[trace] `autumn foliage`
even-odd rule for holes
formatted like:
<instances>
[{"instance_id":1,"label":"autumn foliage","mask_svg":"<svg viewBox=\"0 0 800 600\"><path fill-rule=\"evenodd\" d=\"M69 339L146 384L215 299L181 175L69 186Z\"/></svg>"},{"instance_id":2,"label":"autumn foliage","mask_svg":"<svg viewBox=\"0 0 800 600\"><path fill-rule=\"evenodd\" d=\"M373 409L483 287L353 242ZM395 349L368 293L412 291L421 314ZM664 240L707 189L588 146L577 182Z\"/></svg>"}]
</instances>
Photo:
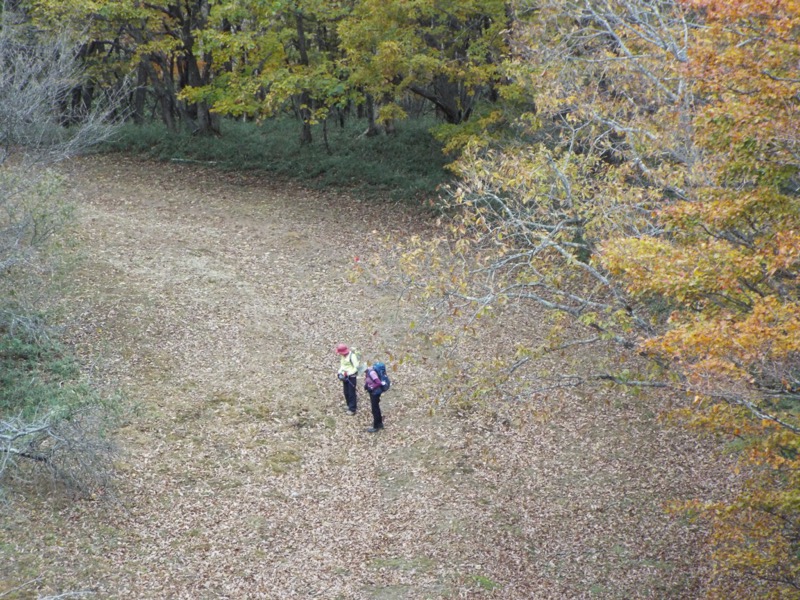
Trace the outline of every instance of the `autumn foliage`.
<instances>
[{"instance_id":1,"label":"autumn foliage","mask_svg":"<svg viewBox=\"0 0 800 600\"><path fill-rule=\"evenodd\" d=\"M729 440L738 451L749 483L724 502L684 504L681 508L711 524L714 573L708 596L718 598L800 598L800 316L798 277L800 258L800 160L798 140L800 129L800 3L791 1L581 2L547 0L518 6L512 57L503 65L517 95L511 135L475 138L454 165L462 181L449 195L451 243L446 248L461 258L438 278L427 274L412 260L405 273L429 295L443 292L451 311L475 305L475 316L507 303L537 303L586 324L596 335L564 344L614 342L647 358L650 367L570 374L559 385L597 381L665 387L679 392L690 402L680 415L685 423ZM548 349L546 344L519 344L511 370ZM444 245L437 240L407 256L424 256L434 268Z\"/></svg>"},{"instance_id":2,"label":"autumn foliage","mask_svg":"<svg viewBox=\"0 0 800 600\"><path fill-rule=\"evenodd\" d=\"M610 253L612 269L624 276L632 293L659 293L675 303L663 334L644 343L648 351L674 362L699 396L693 415L697 424L741 439L744 461L754 468L751 483L730 503L705 506L702 512L713 520L716 573L712 596L778 598L798 597L800 582L800 481L798 404L800 388L800 311L797 276L800 257L798 151L800 81L798 77L800 2L689 2L688 6L703 18L703 28L696 31L694 49L688 68L698 100L693 118L694 138L703 159L694 172L688 197L658 211L667 235L622 243L623 253Z\"/></svg>"},{"instance_id":3,"label":"autumn foliage","mask_svg":"<svg viewBox=\"0 0 800 600\"><path fill-rule=\"evenodd\" d=\"M48 30L73 29L81 40L83 57L95 67L98 87L110 86L122 73L133 72L138 85L131 107L137 120L143 120L148 100L154 100L165 124L173 130L187 124L197 133L218 132L220 114L262 120L289 111L300 118L302 143L311 143L311 126L359 107L376 127L407 116L400 103L414 98L429 104L450 123L467 122L476 104L492 90L505 46L507 24L506 3L499 0L443 1L426 0L413 2L361 0L357 2L318 0L190 0L185 2L153 3L130 0L32 0L26 2L37 25Z\"/></svg>"}]
</instances>

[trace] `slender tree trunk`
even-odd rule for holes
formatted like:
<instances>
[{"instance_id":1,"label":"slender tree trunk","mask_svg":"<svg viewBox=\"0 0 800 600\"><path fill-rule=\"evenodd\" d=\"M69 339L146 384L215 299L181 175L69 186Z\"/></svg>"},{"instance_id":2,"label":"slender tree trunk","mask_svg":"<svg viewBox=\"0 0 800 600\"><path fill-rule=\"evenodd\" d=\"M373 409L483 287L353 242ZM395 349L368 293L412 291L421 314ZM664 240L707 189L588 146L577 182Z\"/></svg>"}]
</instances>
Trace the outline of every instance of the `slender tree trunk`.
<instances>
[{"instance_id":1,"label":"slender tree trunk","mask_svg":"<svg viewBox=\"0 0 800 600\"><path fill-rule=\"evenodd\" d=\"M162 119L169 131L173 132L177 132L177 124L175 120L175 114L174 107L171 96L162 89L164 88L157 88L156 92L161 110Z\"/></svg>"},{"instance_id":2,"label":"slender tree trunk","mask_svg":"<svg viewBox=\"0 0 800 600\"><path fill-rule=\"evenodd\" d=\"M310 105L311 99L308 91L304 91L299 95L298 110L302 123L302 127L300 135L300 141L303 145L312 143L311 120L311 114ZM296 20L297 44L300 57L300 64L307 68L309 61L305 31L305 27L303 14L299 11L296 11Z\"/></svg>"},{"instance_id":3,"label":"slender tree trunk","mask_svg":"<svg viewBox=\"0 0 800 600\"><path fill-rule=\"evenodd\" d=\"M300 136L300 141L303 145L312 143L313 139L310 120L311 114L309 107L310 98L307 92L303 92L298 98L298 112L302 121L302 124Z\"/></svg>"},{"instance_id":4,"label":"slender tree trunk","mask_svg":"<svg viewBox=\"0 0 800 600\"><path fill-rule=\"evenodd\" d=\"M337 107L336 110L337 119L340 129L344 129L345 127L346 114L350 109L350 103L349 100L345 108Z\"/></svg>"},{"instance_id":5,"label":"slender tree trunk","mask_svg":"<svg viewBox=\"0 0 800 600\"><path fill-rule=\"evenodd\" d=\"M177 124L175 119L176 113L176 99L170 73L171 63L166 57L156 57L151 55L142 58L142 62L152 83L161 111L161 116L163 121L169 130L173 132L177 131ZM164 80L160 79L152 63L153 60L160 63L161 72L164 73Z\"/></svg>"},{"instance_id":6,"label":"slender tree trunk","mask_svg":"<svg viewBox=\"0 0 800 600\"><path fill-rule=\"evenodd\" d=\"M327 118L322 122L323 130L323 135L324 145L326 149L327 154L330 155L332 154L329 144L327 132L327 126L328 120Z\"/></svg>"},{"instance_id":7,"label":"slender tree trunk","mask_svg":"<svg viewBox=\"0 0 800 600\"><path fill-rule=\"evenodd\" d=\"M173 64L169 57L162 52L155 52L151 54L142 56L138 67L137 80L139 84L139 89L143 90L148 78L152 84L158 107L160 110L162 120L170 132L177 132L177 124L175 119L177 107L177 103L172 76L172 70ZM145 37L145 31L130 26L127 31L140 47L149 42ZM156 63L159 67L158 72L155 67Z\"/></svg>"},{"instance_id":8,"label":"slender tree trunk","mask_svg":"<svg viewBox=\"0 0 800 600\"><path fill-rule=\"evenodd\" d=\"M187 107L187 112L194 125L193 129L193 133L199 135L219 134L219 120L217 116L212 113L208 103L201 101ZM187 51L184 60L186 84L193 87L200 87L208 84L208 68L204 68L205 74L200 71L197 59L192 51ZM203 58L207 65L213 58L208 54L204 54Z\"/></svg>"},{"instance_id":9,"label":"slender tree trunk","mask_svg":"<svg viewBox=\"0 0 800 600\"><path fill-rule=\"evenodd\" d=\"M144 121L144 113L146 97L146 87L148 76L146 67L141 62L137 68L137 79L136 86L133 93L132 106L132 116L134 121L137 125L141 125Z\"/></svg>"},{"instance_id":10,"label":"slender tree trunk","mask_svg":"<svg viewBox=\"0 0 800 600\"><path fill-rule=\"evenodd\" d=\"M371 137L381 134L381 127L377 124L376 119L375 101L371 94L365 94L365 110L368 123L368 127L364 135Z\"/></svg>"},{"instance_id":11,"label":"slender tree trunk","mask_svg":"<svg viewBox=\"0 0 800 600\"><path fill-rule=\"evenodd\" d=\"M196 103L190 107L187 107L194 124L194 133L200 135L219 134L219 120L217 116L212 113L209 105L204 101ZM185 75L187 85L194 87L200 87L208 84L209 80L208 74L209 72L208 65L212 59L211 55L204 53L203 58L206 66L201 74L197 59L192 51L186 51L184 67L186 71Z\"/></svg>"}]
</instances>

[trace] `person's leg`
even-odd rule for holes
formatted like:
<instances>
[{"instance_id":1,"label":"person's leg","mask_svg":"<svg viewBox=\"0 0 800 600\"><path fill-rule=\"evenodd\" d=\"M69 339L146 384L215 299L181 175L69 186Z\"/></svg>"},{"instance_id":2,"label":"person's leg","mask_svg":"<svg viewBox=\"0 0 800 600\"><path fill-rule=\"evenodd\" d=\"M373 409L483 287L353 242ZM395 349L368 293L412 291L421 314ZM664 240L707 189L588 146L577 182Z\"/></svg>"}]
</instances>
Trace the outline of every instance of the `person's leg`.
<instances>
[{"instance_id":1,"label":"person's leg","mask_svg":"<svg viewBox=\"0 0 800 600\"><path fill-rule=\"evenodd\" d=\"M357 382L357 375L353 375L345 378L345 394L348 410L355 412L357 408L357 392L356 388Z\"/></svg>"},{"instance_id":2,"label":"person's leg","mask_svg":"<svg viewBox=\"0 0 800 600\"><path fill-rule=\"evenodd\" d=\"M380 399L381 393L379 392L377 393L371 393L370 395L372 415L373 415L373 429L383 429L383 422L382 415L380 407Z\"/></svg>"}]
</instances>

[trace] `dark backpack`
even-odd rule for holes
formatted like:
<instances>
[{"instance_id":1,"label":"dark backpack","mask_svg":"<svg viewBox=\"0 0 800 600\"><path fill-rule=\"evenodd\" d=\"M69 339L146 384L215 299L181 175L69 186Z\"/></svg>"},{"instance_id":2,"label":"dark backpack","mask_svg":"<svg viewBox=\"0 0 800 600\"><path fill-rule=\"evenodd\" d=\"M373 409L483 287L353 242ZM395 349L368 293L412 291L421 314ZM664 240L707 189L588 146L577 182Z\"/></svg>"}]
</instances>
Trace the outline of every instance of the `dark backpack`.
<instances>
[{"instance_id":1,"label":"dark backpack","mask_svg":"<svg viewBox=\"0 0 800 600\"><path fill-rule=\"evenodd\" d=\"M391 385L391 381L387 373L385 364L381 362L374 363L372 368L375 370L382 383L382 389L384 392L389 390Z\"/></svg>"}]
</instances>

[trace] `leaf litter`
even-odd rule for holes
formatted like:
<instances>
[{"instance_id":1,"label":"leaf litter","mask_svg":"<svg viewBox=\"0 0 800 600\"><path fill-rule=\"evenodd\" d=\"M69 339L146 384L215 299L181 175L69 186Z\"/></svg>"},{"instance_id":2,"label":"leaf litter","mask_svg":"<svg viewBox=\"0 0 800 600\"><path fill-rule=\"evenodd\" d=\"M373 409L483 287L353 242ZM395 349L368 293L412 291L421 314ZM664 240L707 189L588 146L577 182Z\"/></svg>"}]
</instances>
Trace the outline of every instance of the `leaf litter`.
<instances>
[{"instance_id":1,"label":"leaf litter","mask_svg":"<svg viewBox=\"0 0 800 600\"><path fill-rule=\"evenodd\" d=\"M487 409L462 414L443 406L433 411L434 361L413 360L418 349L408 327L420 310L385 288L350 278L355 257L381 256L386 234L399 239L427 229L412 212L262 177L106 156L77 159L69 169L80 218L77 234L84 259L65 298L70 338L85 357L103 355L103 379L124 390L132 410L116 436L124 451L113 502L67 501L20 482L4 510L0 592L22 586L5 597L23 598L86 590L101 598L362 599L483 598L688 598L701 596L709 567L702 524L664 512L668 500L719 497L737 483L717 445L661 423L655 416L676 401L651 392L633 397L614 388L563 389L513 402L486 398ZM333 346L341 341L360 347L369 360L409 356L391 363L394 385L382 402L387 430L371 436L368 397L362 392L357 416L345 413ZM492 321L477 342L487 347L511 347L522 329L535 336L545 319L530 312ZM565 359L550 355L539 367L558 373Z\"/></svg>"}]
</instances>

